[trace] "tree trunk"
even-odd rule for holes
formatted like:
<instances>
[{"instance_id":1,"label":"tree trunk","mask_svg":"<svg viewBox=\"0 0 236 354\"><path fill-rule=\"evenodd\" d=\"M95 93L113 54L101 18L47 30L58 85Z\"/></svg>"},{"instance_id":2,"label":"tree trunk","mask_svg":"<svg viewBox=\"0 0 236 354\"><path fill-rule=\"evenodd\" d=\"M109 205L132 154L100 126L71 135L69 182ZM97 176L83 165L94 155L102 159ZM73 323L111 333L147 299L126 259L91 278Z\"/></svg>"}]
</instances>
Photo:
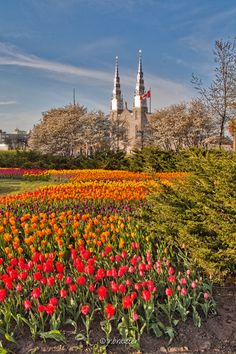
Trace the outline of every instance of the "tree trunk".
<instances>
[{"instance_id":1,"label":"tree trunk","mask_svg":"<svg viewBox=\"0 0 236 354\"><path fill-rule=\"evenodd\" d=\"M236 153L236 129L234 129L233 134L233 152Z\"/></svg>"}]
</instances>

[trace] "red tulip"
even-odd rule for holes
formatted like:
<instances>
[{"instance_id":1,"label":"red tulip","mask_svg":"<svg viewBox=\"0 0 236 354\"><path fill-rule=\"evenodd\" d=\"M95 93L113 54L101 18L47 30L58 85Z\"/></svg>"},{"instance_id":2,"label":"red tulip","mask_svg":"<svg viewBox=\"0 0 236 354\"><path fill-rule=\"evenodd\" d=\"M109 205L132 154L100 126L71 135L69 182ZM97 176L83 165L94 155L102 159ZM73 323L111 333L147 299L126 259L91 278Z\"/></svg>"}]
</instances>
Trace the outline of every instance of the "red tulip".
<instances>
[{"instance_id":1,"label":"red tulip","mask_svg":"<svg viewBox=\"0 0 236 354\"><path fill-rule=\"evenodd\" d=\"M105 308L104 311L106 314L108 320L112 318L115 314L116 310L114 306L113 308L113 305L109 303L108 303Z\"/></svg>"},{"instance_id":2,"label":"red tulip","mask_svg":"<svg viewBox=\"0 0 236 354\"><path fill-rule=\"evenodd\" d=\"M77 279L77 283L80 285L82 285L86 284L86 278L83 276L79 276Z\"/></svg>"},{"instance_id":3,"label":"red tulip","mask_svg":"<svg viewBox=\"0 0 236 354\"><path fill-rule=\"evenodd\" d=\"M16 266L18 263L18 262L16 258L12 258L10 261L10 263L12 266Z\"/></svg>"},{"instance_id":4,"label":"red tulip","mask_svg":"<svg viewBox=\"0 0 236 354\"><path fill-rule=\"evenodd\" d=\"M46 305L45 309L46 313L52 315L55 311L56 309L54 305L50 303Z\"/></svg>"},{"instance_id":5,"label":"red tulip","mask_svg":"<svg viewBox=\"0 0 236 354\"><path fill-rule=\"evenodd\" d=\"M47 279L48 278L44 277L40 280L41 284L46 285L47 283Z\"/></svg>"},{"instance_id":6,"label":"red tulip","mask_svg":"<svg viewBox=\"0 0 236 354\"><path fill-rule=\"evenodd\" d=\"M4 289L0 289L0 301L4 301L4 300L6 296L6 290Z\"/></svg>"},{"instance_id":7,"label":"red tulip","mask_svg":"<svg viewBox=\"0 0 236 354\"><path fill-rule=\"evenodd\" d=\"M65 281L67 285L70 285L72 282L73 281L71 277L70 276L66 276L66 280Z\"/></svg>"},{"instance_id":8,"label":"red tulip","mask_svg":"<svg viewBox=\"0 0 236 354\"><path fill-rule=\"evenodd\" d=\"M57 305L58 301L56 297L53 297L49 299L49 303L55 306Z\"/></svg>"},{"instance_id":9,"label":"red tulip","mask_svg":"<svg viewBox=\"0 0 236 354\"><path fill-rule=\"evenodd\" d=\"M118 276L121 277L127 272L128 268L127 266L120 266L119 270L118 271Z\"/></svg>"},{"instance_id":10,"label":"red tulip","mask_svg":"<svg viewBox=\"0 0 236 354\"><path fill-rule=\"evenodd\" d=\"M175 271L173 267L169 267L168 272L169 275L173 275L175 272Z\"/></svg>"},{"instance_id":11,"label":"red tulip","mask_svg":"<svg viewBox=\"0 0 236 354\"><path fill-rule=\"evenodd\" d=\"M62 273L58 273L56 276L57 279L61 281L62 279L63 281L63 274Z\"/></svg>"},{"instance_id":12,"label":"red tulip","mask_svg":"<svg viewBox=\"0 0 236 354\"><path fill-rule=\"evenodd\" d=\"M177 280L176 279L174 275L170 275L168 278L168 282L173 283Z\"/></svg>"},{"instance_id":13,"label":"red tulip","mask_svg":"<svg viewBox=\"0 0 236 354\"><path fill-rule=\"evenodd\" d=\"M21 284L17 284L16 286L16 290L17 292L21 292L23 289L22 285Z\"/></svg>"},{"instance_id":14,"label":"red tulip","mask_svg":"<svg viewBox=\"0 0 236 354\"><path fill-rule=\"evenodd\" d=\"M96 273L95 277L96 281L100 281L99 280L104 278L106 275L106 273L104 269L100 268L99 268Z\"/></svg>"},{"instance_id":15,"label":"red tulip","mask_svg":"<svg viewBox=\"0 0 236 354\"><path fill-rule=\"evenodd\" d=\"M97 291L99 296L99 300L101 300L101 301L105 299L107 290L105 286L100 286Z\"/></svg>"},{"instance_id":16,"label":"red tulip","mask_svg":"<svg viewBox=\"0 0 236 354\"><path fill-rule=\"evenodd\" d=\"M149 301L151 297L151 293L147 290L143 290L142 293L142 297L145 301Z\"/></svg>"},{"instance_id":17,"label":"red tulip","mask_svg":"<svg viewBox=\"0 0 236 354\"><path fill-rule=\"evenodd\" d=\"M53 277L48 277L47 279L47 283L49 286L53 286L55 283L55 278Z\"/></svg>"},{"instance_id":18,"label":"red tulip","mask_svg":"<svg viewBox=\"0 0 236 354\"><path fill-rule=\"evenodd\" d=\"M94 284L90 284L89 286L89 290L90 292L94 292L95 288Z\"/></svg>"},{"instance_id":19,"label":"red tulip","mask_svg":"<svg viewBox=\"0 0 236 354\"><path fill-rule=\"evenodd\" d=\"M41 304L39 304L38 307L38 311L40 312L44 312L45 310L45 306Z\"/></svg>"},{"instance_id":20,"label":"red tulip","mask_svg":"<svg viewBox=\"0 0 236 354\"><path fill-rule=\"evenodd\" d=\"M122 301L123 307L125 309L129 309L132 305L132 300L131 296L128 296L128 295L124 297Z\"/></svg>"},{"instance_id":21,"label":"red tulip","mask_svg":"<svg viewBox=\"0 0 236 354\"><path fill-rule=\"evenodd\" d=\"M76 284L72 283L74 284L70 284L69 288L70 292L73 292L71 293L75 292L77 287L76 288Z\"/></svg>"},{"instance_id":22,"label":"red tulip","mask_svg":"<svg viewBox=\"0 0 236 354\"><path fill-rule=\"evenodd\" d=\"M31 302L29 300L25 300L24 303L25 310L26 309L30 309L32 306Z\"/></svg>"},{"instance_id":23,"label":"red tulip","mask_svg":"<svg viewBox=\"0 0 236 354\"><path fill-rule=\"evenodd\" d=\"M42 274L39 272L35 272L33 275L34 280L39 281L42 279Z\"/></svg>"},{"instance_id":24,"label":"red tulip","mask_svg":"<svg viewBox=\"0 0 236 354\"><path fill-rule=\"evenodd\" d=\"M126 251L122 251L121 255L123 258L127 258L128 253Z\"/></svg>"},{"instance_id":25,"label":"red tulip","mask_svg":"<svg viewBox=\"0 0 236 354\"><path fill-rule=\"evenodd\" d=\"M60 296L61 298L65 298L67 295L67 291L65 289L61 289L60 292Z\"/></svg>"},{"instance_id":26,"label":"red tulip","mask_svg":"<svg viewBox=\"0 0 236 354\"><path fill-rule=\"evenodd\" d=\"M121 293L125 293L126 292L126 288L124 284L120 284L119 287L119 292Z\"/></svg>"},{"instance_id":27,"label":"red tulip","mask_svg":"<svg viewBox=\"0 0 236 354\"><path fill-rule=\"evenodd\" d=\"M137 298L137 293L134 291L133 291L130 296L131 296L131 299L134 300Z\"/></svg>"},{"instance_id":28,"label":"red tulip","mask_svg":"<svg viewBox=\"0 0 236 354\"><path fill-rule=\"evenodd\" d=\"M111 280L110 285L112 292L116 293L118 291L119 287L119 286L116 282L112 281Z\"/></svg>"},{"instance_id":29,"label":"red tulip","mask_svg":"<svg viewBox=\"0 0 236 354\"><path fill-rule=\"evenodd\" d=\"M185 278L180 278L179 283L182 285L186 285L187 283L187 279Z\"/></svg>"},{"instance_id":30,"label":"red tulip","mask_svg":"<svg viewBox=\"0 0 236 354\"><path fill-rule=\"evenodd\" d=\"M23 280L27 280L26 279L28 275L29 274L25 271L24 271L20 273L19 272L18 279L25 281Z\"/></svg>"},{"instance_id":31,"label":"red tulip","mask_svg":"<svg viewBox=\"0 0 236 354\"><path fill-rule=\"evenodd\" d=\"M62 263L60 262L56 262L56 269L58 273L63 273L64 271L64 267Z\"/></svg>"},{"instance_id":32,"label":"red tulip","mask_svg":"<svg viewBox=\"0 0 236 354\"><path fill-rule=\"evenodd\" d=\"M86 315L90 312L90 308L89 305L83 305L81 308L81 313L85 315Z\"/></svg>"},{"instance_id":33,"label":"red tulip","mask_svg":"<svg viewBox=\"0 0 236 354\"><path fill-rule=\"evenodd\" d=\"M33 289L31 293L31 295L34 299L38 299L40 297L41 293L41 292L40 288L37 287Z\"/></svg>"},{"instance_id":34,"label":"red tulip","mask_svg":"<svg viewBox=\"0 0 236 354\"><path fill-rule=\"evenodd\" d=\"M170 288L166 288L165 292L168 297L169 297L173 295L173 290Z\"/></svg>"},{"instance_id":35,"label":"red tulip","mask_svg":"<svg viewBox=\"0 0 236 354\"><path fill-rule=\"evenodd\" d=\"M197 287L197 285L196 281L193 281L191 285L191 286L193 289Z\"/></svg>"},{"instance_id":36,"label":"red tulip","mask_svg":"<svg viewBox=\"0 0 236 354\"><path fill-rule=\"evenodd\" d=\"M92 275L94 271L94 265L90 264L92 265L89 264L85 266L84 270L85 274Z\"/></svg>"},{"instance_id":37,"label":"red tulip","mask_svg":"<svg viewBox=\"0 0 236 354\"><path fill-rule=\"evenodd\" d=\"M136 321L139 319L139 314L138 316L137 312L134 311L132 314L132 318L135 322Z\"/></svg>"},{"instance_id":38,"label":"red tulip","mask_svg":"<svg viewBox=\"0 0 236 354\"><path fill-rule=\"evenodd\" d=\"M46 261L43 265L43 270L44 272L48 272L49 273L53 271L53 264L51 260Z\"/></svg>"}]
</instances>

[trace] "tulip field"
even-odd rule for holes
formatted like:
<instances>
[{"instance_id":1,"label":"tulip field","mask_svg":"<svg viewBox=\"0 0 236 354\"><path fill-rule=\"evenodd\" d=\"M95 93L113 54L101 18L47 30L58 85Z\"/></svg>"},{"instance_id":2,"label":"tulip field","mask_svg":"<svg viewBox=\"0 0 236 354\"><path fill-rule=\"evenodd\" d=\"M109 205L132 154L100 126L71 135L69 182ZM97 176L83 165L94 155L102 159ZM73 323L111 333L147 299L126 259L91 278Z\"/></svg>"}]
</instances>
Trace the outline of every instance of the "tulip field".
<instances>
[{"instance_id":1,"label":"tulip field","mask_svg":"<svg viewBox=\"0 0 236 354\"><path fill-rule=\"evenodd\" d=\"M135 215L141 208L149 194L165 185L183 183L187 177L185 173L155 173L151 174L122 171L88 170L42 170L0 169L0 178L20 178L28 180L50 180L50 185L18 194L0 195L0 338L2 343L15 342L21 333L27 328L34 340L51 338L57 341L66 342L65 326L70 326L73 330L75 340L96 345L91 339L91 333L98 327L103 331L105 340L104 347L108 346L115 330L125 343L136 349L140 348L141 337L147 333L157 337L166 336L170 341L174 338L179 322L191 319L198 328L201 324L202 318L213 312L216 306L212 296L212 284L194 269L191 268L186 255L175 247L171 248L157 242L139 228Z\"/></svg>"}]
</instances>

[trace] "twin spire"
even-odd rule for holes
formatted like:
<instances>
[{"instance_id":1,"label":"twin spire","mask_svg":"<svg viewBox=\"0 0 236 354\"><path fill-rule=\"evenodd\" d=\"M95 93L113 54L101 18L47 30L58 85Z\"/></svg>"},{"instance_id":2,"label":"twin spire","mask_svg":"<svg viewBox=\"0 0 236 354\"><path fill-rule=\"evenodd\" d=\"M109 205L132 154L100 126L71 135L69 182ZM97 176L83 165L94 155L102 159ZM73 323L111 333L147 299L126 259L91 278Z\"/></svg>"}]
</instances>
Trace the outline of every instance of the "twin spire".
<instances>
[{"instance_id":1,"label":"twin spire","mask_svg":"<svg viewBox=\"0 0 236 354\"><path fill-rule=\"evenodd\" d=\"M136 87L135 94L138 95L143 95L145 90L143 75L142 66L142 52L143 51L139 50L139 58L138 71L137 76Z\"/></svg>"},{"instance_id":2,"label":"twin spire","mask_svg":"<svg viewBox=\"0 0 236 354\"><path fill-rule=\"evenodd\" d=\"M142 106L146 106L146 100L142 100L141 97L145 92L144 79L143 80L142 61L142 52L140 49L139 51L138 70L137 77L135 93L134 102L134 107L140 108ZM114 85L112 99L112 110L117 111L123 111L123 98L121 94L120 79L119 75L118 60L118 56L116 56L115 73L114 81Z\"/></svg>"}]
</instances>

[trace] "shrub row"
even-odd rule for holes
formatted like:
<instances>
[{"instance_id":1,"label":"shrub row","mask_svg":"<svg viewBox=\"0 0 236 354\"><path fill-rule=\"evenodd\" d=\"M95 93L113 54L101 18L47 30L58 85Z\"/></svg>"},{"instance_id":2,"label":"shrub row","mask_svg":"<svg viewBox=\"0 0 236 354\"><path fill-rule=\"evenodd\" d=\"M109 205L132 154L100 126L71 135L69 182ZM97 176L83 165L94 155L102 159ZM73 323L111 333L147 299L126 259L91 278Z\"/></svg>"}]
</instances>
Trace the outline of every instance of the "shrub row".
<instances>
[{"instance_id":1,"label":"shrub row","mask_svg":"<svg viewBox=\"0 0 236 354\"><path fill-rule=\"evenodd\" d=\"M218 158L232 158L232 153L218 149L208 150L201 148L195 148L178 151L166 150L165 151L158 148L145 148L141 150L134 151L132 155L126 156L123 151L102 151L90 156L79 155L75 158L63 156L58 156L47 154L44 155L34 151L16 151L0 152L0 167L12 168L41 169L108 169L113 170L117 169L121 170L140 171L150 172L155 171L190 171L196 168L192 165L193 157L204 158L207 156L214 156Z\"/></svg>"}]
</instances>

